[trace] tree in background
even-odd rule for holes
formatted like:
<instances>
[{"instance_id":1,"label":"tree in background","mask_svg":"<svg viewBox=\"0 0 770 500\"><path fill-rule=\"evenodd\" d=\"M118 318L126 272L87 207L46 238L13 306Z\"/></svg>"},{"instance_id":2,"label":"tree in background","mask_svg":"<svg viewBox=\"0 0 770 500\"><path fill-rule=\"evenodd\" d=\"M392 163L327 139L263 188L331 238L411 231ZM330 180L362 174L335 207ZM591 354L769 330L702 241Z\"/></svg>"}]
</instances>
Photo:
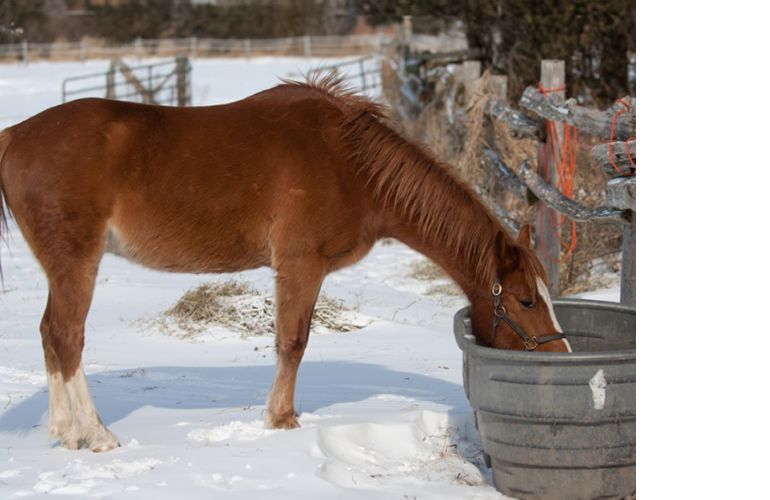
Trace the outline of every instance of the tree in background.
<instances>
[{"instance_id":1,"label":"tree in background","mask_svg":"<svg viewBox=\"0 0 770 500\"><path fill-rule=\"evenodd\" d=\"M540 70L540 61L544 59L561 59L566 61L569 94L603 103L633 92L633 87L629 81L629 58L635 51L635 0L457 0L424 0L413 2L402 0L381 1L373 0L354 0L355 9L364 14L371 23L379 24L399 21L403 15L413 15L414 30L428 32L435 30L436 19L463 21L470 46L482 49L484 66L509 77L509 96L516 100L525 87L538 81Z\"/></svg>"},{"instance_id":2,"label":"tree in background","mask_svg":"<svg viewBox=\"0 0 770 500\"><path fill-rule=\"evenodd\" d=\"M43 30L49 20L45 10L46 4L46 0L0 0L0 43L13 43L23 39L34 38Z\"/></svg>"},{"instance_id":3,"label":"tree in background","mask_svg":"<svg viewBox=\"0 0 770 500\"><path fill-rule=\"evenodd\" d=\"M486 63L496 70L509 76L509 92L516 96L520 95L525 86L538 81L540 70L540 61L544 59L562 59L566 61L569 95L586 97L602 102L610 101L630 93L632 89L629 80L629 58L635 51L635 2L631 0L576 0L569 2L558 0L465 0L463 16L470 45L483 48Z\"/></svg>"},{"instance_id":4,"label":"tree in background","mask_svg":"<svg viewBox=\"0 0 770 500\"><path fill-rule=\"evenodd\" d=\"M193 4L188 0L127 0L120 3L88 6L97 19L94 24L96 32L91 35L117 41L128 41L138 37L149 38L183 37L196 36L218 38L262 38L318 34L322 29L326 2L313 0L268 1L235 3L231 5Z\"/></svg>"},{"instance_id":5,"label":"tree in background","mask_svg":"<svg viewBox=\"0 0 770 500\"><path fill-rule=\"evenodd\" d=\"M515 101L525 86L538 82L541 59L564 59L567 65L567 80L570 95L603 104L634 91L629 79L629 56L635 52L635 0L250 0L241 0L222 5L193 3L189 0L0 0L0 43L27 41L77 40L85 36L99 37L115 42L125 42L138 38L188 37L193 36L220 38L262 38L322 34L343 34L352 28L358 15L363 15L373 26L399 22L404 15L412 15L415 32L437 33L461 22L471 46L482 49L484 66L509 77L509 96Z\"/></svg>"},{"instance_id":6,"label":"tree in background","mask_svg":"<svg viewBox=\"0 0 770 500\"><path fill-rule=\"evenodd\" d=\"M236 1L226 4L194 3L189 0L0 0L0 43L13 43L23 39L32 42L49 42L57 40L78 40L85 36L96 37L115 42L126 42L138 38L157 38L197 36L219 38L262 38L294 36L309 34L336 34L352 27L356 21L351 12L348 18L340 15L339 0L278 0Z\"/></svg>"}]
</instances>

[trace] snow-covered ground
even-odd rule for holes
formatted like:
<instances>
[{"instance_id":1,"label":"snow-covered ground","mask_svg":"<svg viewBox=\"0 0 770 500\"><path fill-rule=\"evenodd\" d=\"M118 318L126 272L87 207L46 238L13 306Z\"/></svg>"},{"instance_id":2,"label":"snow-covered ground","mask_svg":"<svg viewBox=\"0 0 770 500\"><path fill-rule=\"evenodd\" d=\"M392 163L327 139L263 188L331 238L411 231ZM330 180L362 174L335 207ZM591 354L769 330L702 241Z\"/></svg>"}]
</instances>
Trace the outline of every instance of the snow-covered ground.
<instances>
[{"instance_id":1,"label":"snow-covered ground","mask_svg":"<svg viewBox=\"0 0 770 500\"><path fill-rule=\"evenodd\" d=\"M45 371L38 329L47 294L45 278L16 227L11 224L8 244L0 249L4 279L0 302L0 498L11 498L63 494L79 497L140 498L250 498L261 493L267 498L434 498L504 498L488 485L489 472L483 465L469 405L462 390L461 355L452 338L452 314L466 303L461 297L425 293L435 284L408 277L412 265L423 258L398 243L380 243L360 264L328 276L322 291L341 300L370 323L356 333L313 333L299 373L296 401L302 427L288 432L264 429L263 409L274 371L273 337L243 338L218 331L189 341L163 334L140 320L168 308L187 290L203 282L234 277L271 293L272 271L264 269L227 276L166 274L148 270L109 255L103 258L87 328L84 366L97 407L105 423L121 438L122 447L105 454L60 449L47 441L47 396ZM276 84L279 77L323 63L304 59L195 60L193 75L197 105L234 100ZM0 66L0 127L9 125L58 102L61 78L90 71L104 62ZM617 300L617 290L611 290L594 298Z\"/></svg>"}]
</instances>

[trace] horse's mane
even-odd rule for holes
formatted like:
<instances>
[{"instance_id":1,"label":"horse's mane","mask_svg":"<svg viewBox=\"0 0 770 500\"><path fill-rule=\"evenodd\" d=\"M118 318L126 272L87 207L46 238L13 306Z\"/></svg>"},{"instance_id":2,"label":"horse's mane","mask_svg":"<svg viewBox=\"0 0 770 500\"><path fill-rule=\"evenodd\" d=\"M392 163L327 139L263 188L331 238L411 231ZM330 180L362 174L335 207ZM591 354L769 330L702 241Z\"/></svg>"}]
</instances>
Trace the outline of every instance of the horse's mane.
<instances>
[{"instance_id":1,"label":"horse's mane","mask_svg":"<svg viewBox=\"0 0 770 500\"><path fill-rule=\"evenodd\" d=\"M329 74L309 78L307 83L285 82L290 85L300 85L318 92L342 111L345 118L341 126L346 141L350 146L350 160L360 169L378 202L395 209L407 219L415 222L422 237L429 241L443 245L470 269L474 269L479 283L493 283L497 271L494 246L495 234L502 232L510 246L518 250L518 259L535 298L536 277L544 272L541 264L531 249L517 244L509 237L507 232L468 185L456 175L453 168L437 159L429 150L402 137L389 125L383 107L363 96L357 95L338 77Z\"/></svg>"}]
</instances>

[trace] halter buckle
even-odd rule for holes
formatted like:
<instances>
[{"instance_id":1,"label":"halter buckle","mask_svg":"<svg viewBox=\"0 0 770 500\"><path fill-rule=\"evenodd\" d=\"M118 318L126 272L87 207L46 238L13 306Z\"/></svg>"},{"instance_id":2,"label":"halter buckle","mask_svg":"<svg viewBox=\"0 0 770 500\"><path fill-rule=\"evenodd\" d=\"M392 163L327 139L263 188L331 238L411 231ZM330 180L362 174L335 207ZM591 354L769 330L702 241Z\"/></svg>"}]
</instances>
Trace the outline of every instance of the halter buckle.
<instances>
[{"instance_id":1,"label":"halter buckle","mask_svg":"<svg viewBox=\"0 0 770 500\"><path fill-rule=\"evenodd\" d=\"M526 349L526 350L530 351L535 350L538 346L539 345L538 341L536 337L530 337L530 338L524 341L524 345Z\"/></svg>"}]
</instances>

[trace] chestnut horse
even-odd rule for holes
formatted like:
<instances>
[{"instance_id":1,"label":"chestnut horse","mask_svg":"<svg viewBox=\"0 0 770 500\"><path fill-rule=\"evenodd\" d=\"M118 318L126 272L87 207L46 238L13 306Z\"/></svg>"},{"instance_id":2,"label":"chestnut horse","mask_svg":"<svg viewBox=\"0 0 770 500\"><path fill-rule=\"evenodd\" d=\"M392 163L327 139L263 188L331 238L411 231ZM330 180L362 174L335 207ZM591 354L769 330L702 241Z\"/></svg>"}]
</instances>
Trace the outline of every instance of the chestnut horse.
<instances>
[{"instance_id":1,"label":"chestnut horse","mask_svg":"<svg viewBox=\"0 0 770 500\"><path fill-rule=\"evenodd\" d=\"M266 424L276 428L298 427L293 401L297 371L308 340L310 320L322 281L327 274L361 260L379 238L394 237L437 262L465 292L472 306L471 321L480 342L497 348L522 349L569 351L556 320L544 282L544 269L529 247L529 229L514 242L475 194L429 152L397 134L388 124L380 106L345 89L339 81L328 77L307 83L288 82L231 104L188 108L164 107L100 99L83 99L54 107L0 132L0 194L46 274L50 291L40 327L49 387L49 434L65 447L105 451L118 445L118 439L105 427L95 409L81 365L85 319L91 303L99 262L104 252L111 252L150 268L175 272L208 273L233 272L267 266L275 270L277 315L277 369L265 412Z\"/></svg>"}]
</instances>

